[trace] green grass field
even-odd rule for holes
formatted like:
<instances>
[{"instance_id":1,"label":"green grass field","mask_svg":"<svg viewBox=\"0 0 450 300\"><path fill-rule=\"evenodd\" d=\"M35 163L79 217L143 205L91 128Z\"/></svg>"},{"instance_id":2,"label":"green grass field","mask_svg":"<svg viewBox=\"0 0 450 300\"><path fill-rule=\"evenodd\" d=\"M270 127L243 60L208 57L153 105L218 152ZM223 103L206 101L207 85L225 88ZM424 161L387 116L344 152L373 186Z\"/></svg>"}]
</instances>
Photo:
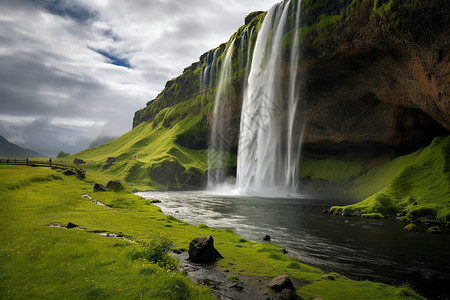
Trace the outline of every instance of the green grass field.
<instances>
[{"instance_id":1,"label":"green grass field","mask_svg":"<svg viewBox=\"0 0 450 300\"><path fill-rule=\"evenodd\" d=\"M341 299L346 295L356 299L376 299L383 297L394 299L421 298L408 288L402 287L398 288L366 281L358 282L341 277L337 281L322 280L323 272L303 264L296 259L288 258L275 245L254 243L241 238L230 231L210 228L205 225L194 226L165 215L150 201L134 195L128 191L118 192L93 192L93 180L88 176L86 180L79 180L72 176L66 176L61 171L43 167L0 165L0 299L127 299L134 298L157 299L210 299L209 290L193 283L177 270L174 259L163 252L167 245L173 243L173 249L187 249L191 238L213 234L216 247L225 258L218 261L219 268L230 270L231 274L242 274L273 277L284 273L311 283L297 292L308 300L320 295L328 299ZM99 235L98 231L121 234L137 242L130 243L119 238L109 238ZM73 223L87 230L68 229L46 226L52 223L68 224ZM81 195L86 193L111 207L97 205ZM339 294L332 292L339 289Z\"/></svg>"}]
</instances>

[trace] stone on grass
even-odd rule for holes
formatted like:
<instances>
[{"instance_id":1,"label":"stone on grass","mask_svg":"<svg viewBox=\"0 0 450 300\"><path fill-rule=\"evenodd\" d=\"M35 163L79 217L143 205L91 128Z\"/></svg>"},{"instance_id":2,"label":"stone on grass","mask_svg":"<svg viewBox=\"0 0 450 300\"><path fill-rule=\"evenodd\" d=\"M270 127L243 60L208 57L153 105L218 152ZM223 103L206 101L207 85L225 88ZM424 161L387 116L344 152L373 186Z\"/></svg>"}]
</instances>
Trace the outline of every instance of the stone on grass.
<instances>
[{"instance_id":1,"label":"stone on grass","mask_svg":"<svg viewBox=\"0 0 450 300\"><path fill-rule=\"evenodd\" d=\"M67 225L67 229L74 228L76 228L78 226L73 223L69 222Z\"/></svg>"},{"instance_id":2,"label":"stone on grass","mask_svg":"<svg viewBox=\"0 0 450 300\"><path fill-rule=\"evenodd\" d=\"M103 184L95 183L94 188L93 187L94 191L106 191L106 190L105 186L101 185Z\"/></svg>"},{"instance_id":3,"label":"stone on grass","mask_svg":"<svg viewBox=\"0 0 450 300\"><path fill-rule=\"evenodd\" d=\"M81 159L75 158L73 162L73 164L86 164L86 162L85 161Z\"/></svg>"},{"instance_id":4,"label":"stone on grass","mask_svg":"<svg viewBox=\"0 0 450 300\"><path fill-rule=\"evenodd\" d=\"M281 275L273 279L269 282L267 286L274 291L279 293L283 291L285 289L295 290L294 286L291 279L288 275Z\"/></svg>"},{"instance_id":5,"label":"stone on grass","mask_svg":"<svg viewBox=\"0 0 450 300\"><path fill-rule=\"evenodd\" d=\"M115 157L108 157L108 160L107 158L106 163L112 163L116 162L116 161Z\"/></svg>"},{"instance_id":6,"label":"stone on grass","mask_svg":"<svg viewBox=\"0 0 450 300\"><path fill-rule=\"evenodd\" d=\"M120 181L118 180L111 180L107 183L106 188L114 191L116 191L115 192L123 190L124 188Z\"/></svg>"},{"instance_id":7,"label":"stone on grass","mask_svg":"<svg viewBox=\"0 0 450 300\"><path fill-rule=\"evenodd\" d=\"M69 176L76 175L76 173L70 170L67 170L63 172L64 175Z\"/></svg>"},{"instance_id":8,"label":"stone on grass","mask_svg":"<svg viewBox=\"0 0 450 300\"><path fill-rule=\"evenodd\" d=\"M190 242L189 247L189 261L196 263L210 263L214 261L218 258L224 258L214 247L214 242L213 237L210 235L205 237L199 237L195 238Z\"/></svg>"}]
</instances>

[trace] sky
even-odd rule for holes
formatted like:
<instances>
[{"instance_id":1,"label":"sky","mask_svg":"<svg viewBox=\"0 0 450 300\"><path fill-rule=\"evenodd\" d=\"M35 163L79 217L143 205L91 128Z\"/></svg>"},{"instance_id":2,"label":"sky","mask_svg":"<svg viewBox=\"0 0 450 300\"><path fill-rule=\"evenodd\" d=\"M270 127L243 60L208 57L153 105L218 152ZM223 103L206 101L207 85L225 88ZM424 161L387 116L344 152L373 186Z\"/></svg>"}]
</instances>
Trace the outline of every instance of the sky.
<instances>
[{"instance_id":1,"label":"sky","mask_svg":"<svg viewBox=\"0 0 450 300\"><path fill-rule=\"evenodd\" d=\"M0 0L0 102L0 134L13 143L48 156L54 156L61 151L73 154L87 148L93 141L106 136L119 136L131 130L134 113L159 94L167 81L181 74L183 69L199 59L200 55L226 41L244 22L245 16L252 11L269 9L278 0L67 0Z\"/></svg>"}]
</instances>

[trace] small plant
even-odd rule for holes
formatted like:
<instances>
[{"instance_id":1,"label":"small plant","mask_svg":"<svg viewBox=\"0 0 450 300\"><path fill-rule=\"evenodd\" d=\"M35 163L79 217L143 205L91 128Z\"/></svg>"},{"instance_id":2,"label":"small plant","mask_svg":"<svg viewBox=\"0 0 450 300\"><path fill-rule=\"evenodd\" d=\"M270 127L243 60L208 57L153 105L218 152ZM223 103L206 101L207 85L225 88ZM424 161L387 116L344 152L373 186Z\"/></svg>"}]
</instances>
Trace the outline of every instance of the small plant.
<instances>
[{"instance_id":1,"label":"small plant","mask_svg":"<svg viewBox=\"0 0 450 300\"><path fill-rule=\"evenodd\" d=\"M152 239L148 242L142 244L141 248L130 253L131 259L135 260L139 260L150 263L155 264L162 268L165 268L171 270L177 270L177 263L175 258L171 256L168 252L172 249L173 243L170 239L163 235L161 235Z\"/></svg>"},{"instance_id":2,"label":"small plant","mask_svg":"<svg viewBox=\"0 0 450 300\"><path fill-rule=\"evenodd\" d=\"M232 275L228 277L227 280L233 282L234 282L238 281L238 277L234 275Z\"/></svg>"}]
</instances>

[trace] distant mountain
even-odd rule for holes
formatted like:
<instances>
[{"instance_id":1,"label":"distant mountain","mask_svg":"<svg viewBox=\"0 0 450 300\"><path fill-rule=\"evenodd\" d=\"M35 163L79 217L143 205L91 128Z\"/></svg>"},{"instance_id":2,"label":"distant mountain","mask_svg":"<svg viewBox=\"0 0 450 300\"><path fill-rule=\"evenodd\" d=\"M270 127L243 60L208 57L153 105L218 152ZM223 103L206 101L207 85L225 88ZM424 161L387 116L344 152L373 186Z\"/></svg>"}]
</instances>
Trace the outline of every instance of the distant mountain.
<instances>
[{"instance_id":1,"label":"distant mountain","mask_svg":"<svg viewBox=\"0 0 450 300\"><path fill-rule=\"evenodd\" d=\"M25 149L19 146L9 142L7 139L0 135L0 157L3 158L27 158L46 157L46 156L31 150Z\"/></svg>"}]
</instances>

